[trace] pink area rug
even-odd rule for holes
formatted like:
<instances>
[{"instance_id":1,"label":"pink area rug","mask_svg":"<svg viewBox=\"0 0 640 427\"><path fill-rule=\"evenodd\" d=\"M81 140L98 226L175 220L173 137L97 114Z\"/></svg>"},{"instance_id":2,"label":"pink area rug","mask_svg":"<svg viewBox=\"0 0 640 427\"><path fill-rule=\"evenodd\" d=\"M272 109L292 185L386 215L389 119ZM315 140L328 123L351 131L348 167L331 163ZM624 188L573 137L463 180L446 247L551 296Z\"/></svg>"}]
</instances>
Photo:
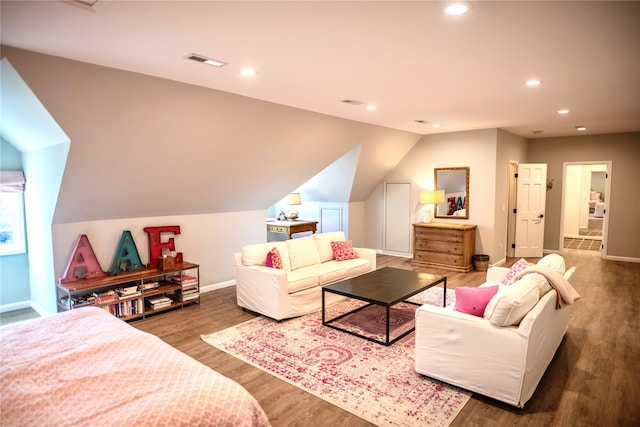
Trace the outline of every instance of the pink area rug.
<instances>
[{"instance_id":1,"label":"pink area rug","mask_svg":"<svg viewBox=\"0 0 640 427\"><path fill-rule=\"evenodd\" d=\"M388 347L323 326L321 311L309 315L279 322L263 317L259 317L219 332L201 336L205 342L335 405L379 426L448 426L469 399L471 393L417 374L414 369L414 332ZM384 330L384 309L374 310L368 308L344 319L342 326L370 335L379 336ZM392 330L404 330L412 324L416 305L402 304L391 313ZM412 298L422 303L442 305L442 288L436 286ZM328 308L330 318L360 304L353 300L347 300ZM447 294L447 305L454 303L455 295L451 290Z\"/></svg>"}]
</instances>

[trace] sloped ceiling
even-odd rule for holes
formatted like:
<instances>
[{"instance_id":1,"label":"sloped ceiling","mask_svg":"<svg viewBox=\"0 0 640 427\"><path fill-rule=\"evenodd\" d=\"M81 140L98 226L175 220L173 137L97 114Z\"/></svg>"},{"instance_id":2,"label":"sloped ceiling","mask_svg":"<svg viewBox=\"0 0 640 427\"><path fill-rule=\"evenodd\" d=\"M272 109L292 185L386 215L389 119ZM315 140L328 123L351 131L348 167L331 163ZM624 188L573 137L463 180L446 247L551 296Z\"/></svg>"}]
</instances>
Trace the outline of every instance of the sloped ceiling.
<instances>
[{"instance_id":1,"label":"sloped ceiling","mask_svg":"<svg viewBox=\"0 0 640 427\"><path fill-rule=\"evenodd\" d=\"M352 149L361 145L361 158L355 176L351 201L363 200L389 171L421 137L416 134L342 119L182 83L11 48L4 46L2 52L72 141L54 220L58 223L120 218L229 212L266 209Z\"/></svg>"}]
</instances>

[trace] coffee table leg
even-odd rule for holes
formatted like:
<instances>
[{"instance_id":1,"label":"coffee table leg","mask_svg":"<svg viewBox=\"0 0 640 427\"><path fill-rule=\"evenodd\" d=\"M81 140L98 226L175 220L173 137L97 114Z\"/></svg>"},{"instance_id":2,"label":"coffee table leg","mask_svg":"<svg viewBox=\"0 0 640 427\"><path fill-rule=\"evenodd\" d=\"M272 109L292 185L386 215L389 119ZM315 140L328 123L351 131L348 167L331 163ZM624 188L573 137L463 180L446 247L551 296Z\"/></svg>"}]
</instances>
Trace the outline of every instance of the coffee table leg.
<instances>
[{"instance_id":1,"label":"coffee table leg","mask_svg":"<svg viewBox=\"0 0 640 427\"><path fill-rule=\"evenodd\" d=\"M322 293L322 324L324 325L326 324L325 311L325 291L323 288Z\"/></svg>"},{"instance_id":2,"label":"coffee table leg","mask_svg":"<svg viewBox=\"0 0 640 427\"><path fill-rule=\"evenodd\" d=\"M388 304L386 307L386 345L389 345L390 339L390 307Z\"/></svg>"},{"instance_id":3,"label":"coffee table leg","mask_svg":"<svg viewBox=\"0 0 640 427\"><path fill-rule=\"evenodd\" d=\"M446 307L446 300L447 284L447 280L445 276L444 281L444 290L443 303L443 307Z\"/></svg>"}]
</instances>

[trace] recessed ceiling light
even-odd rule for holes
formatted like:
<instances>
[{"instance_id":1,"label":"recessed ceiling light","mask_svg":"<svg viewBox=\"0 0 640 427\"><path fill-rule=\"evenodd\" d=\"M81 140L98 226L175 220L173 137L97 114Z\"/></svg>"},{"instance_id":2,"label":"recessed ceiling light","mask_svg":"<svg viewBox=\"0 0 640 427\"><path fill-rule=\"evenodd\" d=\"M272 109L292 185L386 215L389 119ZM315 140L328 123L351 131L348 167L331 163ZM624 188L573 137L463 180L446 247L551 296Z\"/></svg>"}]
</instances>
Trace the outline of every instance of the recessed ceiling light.
<instances>
[{"instance_id":1,"label":"recessed ceiling light","mask_svg":"<svg viewBox=\"0 0 640 427\"><path fill-rule=\"evenodd\" d=\"M578 125L577 127L576 125L576 130L579 131L586 131L586 127L582 125Z\"/></svg>"},{"instance_id":2,"label":"recessed ceiling light","mask_svg":"<svg viewBox=\"0 0 640 427\"><path fill-rule=\"evenodd\" d=\"M534 79L532 79L525 82L525 85L530 87L537 86L541 85L542 81L540 80Z\"/></svg>"},{"instance_id":3,"label":"recessed ceiling light","mask_svg":"<svg viewBox=\"0 0 640 427\"><path fill-rule=\"evenodd\" d=\"M560 109L559 111L558 109L558 114L568 114L569 112L569 110L567 109Z\"/></svg>"},{"instance_id":4,"label":"recessed ceiling light","mask_svg":"<svg viewBox=\"0 0 640 427\"><path fill-rule=\"evenodd\" d=\"M444 8L444 11L447 15L456 16L462 15L469 11L469 5L466 3L453 3L448 5Z\"/></svg>"},{"instance_id":5,"label":"recessed ceiling light","mask_svg":"<svg viewBox=\"0 0 640 427\"><path fill-rule=\"evenodd\" d=\"M440 124L438 123L433 123L432 126L434 128L439 128L440 126Z\"/></svg>"},{"instance_id":6,"label":"recessed ceiling light","mask_svg":"<svg viewBox=\"0 0 640 427\"><path fill-rule=\"evenodd\" d=\"M217 60L210 58L197 54L191 54L184 57L187 59L213 66L219 68L224 66L228 64L227 63Z\"/></svg>"},{"instance_id":7,"label":"recessed ceiling light","mask_svg":"<svg viewBox=\"0 0 640 427\"><path fill-rule=\"evenodd\" d=\"M243 68L240 74L244 77L253 77L257 75L257 71L253 69L249 68Z\"/></svg>"},{"instance_id":8,"label":"recessed ceiling light","mask_svg":"<svg viewBox=\"0 0 640 427\"><path fill-rule=\"evenodd\" d=\"M373 111L377 110L377 106L372 104L370 105L369 105L365 108L369 111Z\"/></svg>"}]
</instances>

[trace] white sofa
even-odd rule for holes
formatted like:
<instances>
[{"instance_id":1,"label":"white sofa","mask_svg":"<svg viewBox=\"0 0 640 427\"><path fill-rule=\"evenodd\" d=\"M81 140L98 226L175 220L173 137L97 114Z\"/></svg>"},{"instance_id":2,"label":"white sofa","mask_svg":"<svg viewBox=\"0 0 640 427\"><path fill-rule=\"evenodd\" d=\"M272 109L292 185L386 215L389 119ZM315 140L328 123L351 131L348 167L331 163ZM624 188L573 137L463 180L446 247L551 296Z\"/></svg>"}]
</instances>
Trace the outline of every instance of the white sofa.
<instances>
[{"instance_id":1,"label":"white sofa","mask_svg":"<svg viewBox=\"0 0 640 427\"><path fill-rule=\"evenodd\" d=\"M541 275L530 274L532 280L538 282L528 288L542 295L533 306L516 317L512 323L518 323L512 326L498 326L487 317L498 310L496 304L509 286L500 285L501 289L490 301L482 317L457 311L452 306L444 308L428 305L421 306L416 312L415 339L415 369L419 373L504 402L521 408L530 399L563 338L568 326L570 305L557 309L556 292ZM492 267L488 271L484 287L494 285L502 281L510 268ZM573 285L575 274L575 266L564 273L564 260L558 255L543 257L554 262L567 281ZM515 305L507 315L511 315L523 307L525 298L514 298ZM526 277L510 286L527 286ZM559 266L558 259L562 260Z\"/></svg>"},{"instance_id":2,"label":"white sofa","mask_svg":"<svg viewBox=\"0 0 640 427\"><path fill-rule=\"evenodd\" d=\"M373 249L353 248L358 257L336 262L330 242L345 241L344 232L330 232L293 239L282 242L275 242L247 245L243 247L240 252L234 254L236 281L237 302L239 306L277 320L300 316L320 309L322 305L322 286L358 276L376 269L376 254ZM282 259L282 269L273 268L266 265L267 254L276 247ZM326 294L326 304L331 305L345 298L332 294Z\"/></svg>"}]
</instances>

